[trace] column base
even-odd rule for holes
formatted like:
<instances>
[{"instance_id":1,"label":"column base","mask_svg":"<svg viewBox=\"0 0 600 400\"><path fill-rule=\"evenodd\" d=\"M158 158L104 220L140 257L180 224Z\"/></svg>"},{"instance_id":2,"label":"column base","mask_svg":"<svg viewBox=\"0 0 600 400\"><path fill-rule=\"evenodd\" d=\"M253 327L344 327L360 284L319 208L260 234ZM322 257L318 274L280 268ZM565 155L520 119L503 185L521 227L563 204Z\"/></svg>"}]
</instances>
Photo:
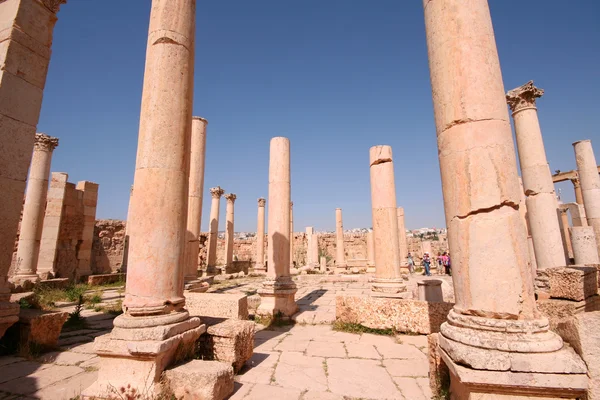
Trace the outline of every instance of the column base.
<instances>
[{"instance_id":1,"label":"column base","mask_svg":"<svg viewBox=\"0 0 600 400\"><path fill-rule=\"evenodd\" d=\"M1 339L8 328L19 320L19 315L20 309L19 304L6 301L0 301L0 337Z\"/></svg>"},{"instance_id":2,"label":"column base","mask_svg":"<svg viewBox=\"0 0 600 400\"><path fill-rule=\"evenodd\" d=\"M373 294L389 295L393 295L402 294L407 292L406 286L402 278L373 278L370 279L371 287Z\"/></svg>"},{"instance_id":3,"label":"column base","mask_svg":"<svg viewBox=\"0 0 600 400\"><path fill-rule=\"evenodd\" d=\"M568 374L553 372L549 373L509 371L493 371L472 369L459 364L443 349L439 349L440 355L450 372L450 399L455 400L514 400L519 399L526 400L575 399L585 395L588 384L588 376L584 373L574 373ZM548 356L546 364L551 364L551 357ZM530 355L520 354L524 359ZM533 359L530 365L535 365Z\"/></svg>"},{"instance_id":4,"label":"column base","mask_svg":"<svg viewBox=\"0 0 600 400\"><path fill-rule=\"evenodd\" d=\"M177 362L190 358L194 351L195 343L202 333L206 332L206 326L196 317L190 318L187 310L164 315L137 317L124 314L114 320L114 328L109 335L97 337L95 341L95 350L100 358L98 380L81 394L82 399L105 399L135 397L136 393L145 398L153 398L160 389L160 379L164 369Z\"/></svg>"},{"instance_id":5,"label":"column base","mask_svg":"<svg viewBox=\"0 0 600 400\"><path fill-rule=\"evenodd\" d=\"M375 265L371 265L367 264L367 273L375 273L376 271Z\"/></svg>"},{"instance_id":6,"label":"column base","mask_svg":"<svg viewBox=\"0 0 600 400\"><path fill-rule=\"evenodd\" d=\"M295 301L295 295L297 291L296 284L292 281L291 277L283 277L272 280L267 280L263 283L263 287L257 291L261 298L261 302L256 312L257 315L266 316L275 316L279 315L287 319L297 312L298 307Z\"/></svg>"}]
</instances>

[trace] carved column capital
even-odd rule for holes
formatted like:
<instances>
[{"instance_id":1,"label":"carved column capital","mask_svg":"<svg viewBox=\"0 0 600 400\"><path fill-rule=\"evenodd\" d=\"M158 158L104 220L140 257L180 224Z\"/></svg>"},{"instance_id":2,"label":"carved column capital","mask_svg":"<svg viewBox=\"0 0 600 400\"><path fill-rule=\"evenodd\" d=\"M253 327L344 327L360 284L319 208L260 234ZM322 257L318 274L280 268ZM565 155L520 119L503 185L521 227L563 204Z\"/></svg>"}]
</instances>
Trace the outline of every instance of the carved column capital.
<instances>
[{"instance_id":1,"label":"carved column capital","mask_svg":"<svg viewBox=\"0 0 600 400\"><path fill-rule=\"evenodd\" d=\"M265 207L266 203L266 199L264 198L259 198L258 201L258 206L261 207Z\"/></svg>"},{"instance_id":2,"label":"carved column capital","mask_svg":"<svg viewBox=\"0 0 600 400\"><path fill-rule=\"evenodd\" d=\"M530 81L525 84L519 87L509 91L506 96L507 102L512 110L513 114L524 109L529 108L536 108L536 98L540 97L544 94L544 90L538 88L534 86L533 81Z\"/></svg>"},{"instance_id":3,"label":"carved column capital","mask_svg":"<svg viewBox=\"0 0 600 400\"><path fill-rule=\"evenodd\" d=\"M59 140L58 138L52 137L43 133L36 133L35 137L34 148L35 151L46 151L51 152L58 146Z\"/></svg>"},{"instance_id":4,"label":"carved column capital","mask_svg":"<svg viewBox=\"0 0 600 400\"><path fill-rule=\"evenodd\" d=\"M67 3L67 0L41 0L41 2L45 7L51 11L51 12L56 13L59 11L61 5Z\"/></svg>"},{"instance_id":5,"label":"carved column capital","mask_svg":"<svg viewBox=\"0 0 600 400\"><path fill-rule=\"evenodd\" d=\"M223 195L225 191L219 186L216 187L212 188L211 187L210 191L212 198L221 199L219 198Z\"/></svg>"},{"instance_id":6,"label":"carved column capital","mask_svg":"<svg viewBox=\"0 0 600 400\"><path fill-rule=\"evenodd\" d=\"M237 197L236 194L232 193L229 193L224 196L227 201L228 202L233 204L235 201Z\"/></svg>"},{"instance_id":7,"label":"carved column capital","mask_svg":"<svg viewBox=\"0 0 600 400\"><path fill-rule=\"evenodd\" d=\"M580 181L578 177L574 177L576 178L571 178L570 180L572 183L575 189L580 188Z\"/></svg>"}]
</instances>

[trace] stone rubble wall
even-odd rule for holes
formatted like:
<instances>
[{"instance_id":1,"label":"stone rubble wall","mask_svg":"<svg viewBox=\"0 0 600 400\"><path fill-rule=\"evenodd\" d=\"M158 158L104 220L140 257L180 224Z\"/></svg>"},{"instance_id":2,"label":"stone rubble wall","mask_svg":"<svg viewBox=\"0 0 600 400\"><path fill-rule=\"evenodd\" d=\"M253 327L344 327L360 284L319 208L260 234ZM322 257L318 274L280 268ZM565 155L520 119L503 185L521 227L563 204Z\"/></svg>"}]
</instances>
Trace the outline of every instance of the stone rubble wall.
<instances>
[{"instance_id":1,"label":"stone rubble wall","mask_svg":"<svg viewBox=\"0 0 600 400\"><path fill-rule=\"evenodd\" d=\"M116 220L97 220L94 232L92 263L92 270L94 274L101 274L120 271L122 266L126 221ZM345 253L347 262L351 265L362 265L367 259L366 233L344 233L344 239ZM234 240L234 260L249 261L250 265L254 265L256 254L256 236L247 238ZM332 265L335 259L335 248L336 238L335 233L317 234L319 242L319 255L327 258L328 264ZM305 233L295 232L294 237L294 254L293 259L297 267L307 265L307 249L308 241ZM408 237L408 247L417 262L422 257L423 247L421 239ZM430 241L432 254L449 250L446 235L439 234L440 241ZM206 265L206 249L207 233L201 233L200 240L199 266L203 269ZM225 265L225 237L217 239L217 265ZM267 253L268 241L265 239L265 256Z\"/></svg>"}]
</instances>

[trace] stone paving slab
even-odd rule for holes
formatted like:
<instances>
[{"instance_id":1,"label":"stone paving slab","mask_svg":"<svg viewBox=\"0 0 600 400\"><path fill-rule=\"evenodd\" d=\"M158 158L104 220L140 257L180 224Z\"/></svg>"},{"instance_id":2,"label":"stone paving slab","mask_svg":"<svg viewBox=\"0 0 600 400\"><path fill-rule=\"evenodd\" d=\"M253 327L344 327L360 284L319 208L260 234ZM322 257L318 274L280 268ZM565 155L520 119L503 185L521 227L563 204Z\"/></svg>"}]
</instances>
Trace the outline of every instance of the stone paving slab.
<instances>
[{"instance_id":1,"label":"stone paving slab","mask_svg":"<svg viewBox=\"0 0 600 400\"><path fill-rule=\"evenodd\" d=\"M327 391L327 384L326 369L324 365L324 358L306 356L301 353L293 352L283 352L280 357L279 361L275 368L275 383L281 387L298 389L302 391L306 390L323 391Z\"/></svg>"},{"instance_id":2,"label":"stone paving slab","mask_svg":"<svg viewBox=\"0 0 600 400\"><path fill-rule=\"evenodd\" d=\"M95 382L97 378L97 371L90 372L84 372L39 390L32 395L34 397L41 400L71 400L77 398L81 393Z\"/></svg>"},{"instance_id":3,"label":"stone paving slab","mask_svg":"<svg viewBox=\"0 0 600 400\"><path fill-rule=\"evenodd\" d=\"M387 371L379 361L373 360L351 359L340 359L332 358L327 360L329 389L334 393L352 398L375 399L404 399L404 398Z\"/></svg>"},{"instance_id":4,"label":"stone paving slab","mask_svg":"<svg viewBox=\"0 0 600 400\"><path fill-rule=\"evenodd\" d=\"M21 379L13 379L0 385L0 391L16 394L30 394L55 383L69 378L85 371L77 366L61 366L51 365L50 367L39 369L31 373L28 373L26 377L21 376Z\"/></svg>"}]
</instances>

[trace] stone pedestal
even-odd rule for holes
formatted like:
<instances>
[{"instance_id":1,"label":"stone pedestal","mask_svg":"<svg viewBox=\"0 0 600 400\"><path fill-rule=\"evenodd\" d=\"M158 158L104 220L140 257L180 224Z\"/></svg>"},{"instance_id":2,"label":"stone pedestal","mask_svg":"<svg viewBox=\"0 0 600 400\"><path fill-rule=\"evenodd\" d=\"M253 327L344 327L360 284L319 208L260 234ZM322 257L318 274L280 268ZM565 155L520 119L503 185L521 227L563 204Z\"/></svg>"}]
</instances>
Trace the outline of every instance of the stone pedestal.
<instances>
[{"instance_id":1,"label":"stone pedestal","mask_svg":"<svg viewBox=\"0 0 600 400\"><path fill-rule=\"evenodd\" d=\"M268 215L268 269L266 279L258 293L261 298L261 303L257 310L257 314L276 317L289 318L298 310L295 300L296 286L290 275L290 203L291 183L290 160L290 144L289 139L282 137L276 137L271 140L270 147Z\"/></svg>"},{"instance_id":2,"label":"stone pedestal","mask_svg":"<svg viewBox=\"0 0 600 400\"><path fill-rule=\"evenodd\" d=\"M226 210L226 223L225 240L225 244L226 266L229 267L232 265L233 259L234 229L234 204L236 199L236 195L232 193L224 195L227 201Z\"/></svg>"},{"instance_id":3,"label":"stone pedestal","mask_svg":"<svg viewBox=\"0 0 600 400\"><path fill-rule=\"evenodd\" d=\"M347 270L347 265L345 257L344 240L344 236L342 214L342 208L336 208L336 253L335 268L337 273L344 272Z\"/></svg>"},{"instance_id":4,"label":"stone pedestal","mask_svg":"<svg viewBox=\"0 0 600 400\"><path fill-rule=\"evenodd\" d=\"M190 141L194 61L193 54L196 9L194 0L152 0L141 110L137 157L129 222L130 248L126 291L123 307L124 313L114 320L114 328L110 334L96 338L95 349L100 358L98 380L82 394L82 398L111 398L116 396L110 391L122 387L129 387L152 397L163 372L169 365L191 356L194 344L205 329L199 318L191 317L185 309L183 290L185 235L187 222L188 176L187 160Z\"/></svg>"},{"instance_id":5,"label":"stone pedestal","mask_svg":"<svg viewBox=\"0 0 600 400\"><path fill-rule=\"evenodd\" d=\"M37 266L42 234L43 221L45 212L51 161L53 151L58 144L58 139L41 133L36 133L32 161L29 172L27 191L20 231L17 254L17 266L15 276L11 279L14 283L21 284L26 281L35 282L39 280L37 273Z\"/></svg>"},{"instance_id":6,"label":"stone pedestal","mask_svg":"<svg viewBox=\"0 0 600 400\"><path fill-rule=\"evenodd\" d=\"M417 286L418 299L423 301L432 302L443 302L442 282L441 280L427 279L428 280L418 281Z\"/></svg>"},{"instance_id":7,"label":"stone pedestal","mask_svg":"<svg viewBox=\"0 0 600 400\"><path fill-rule=\"evenodd\" d=\"M198 276L199 236L201 231L202 207L203 201L204 179L206 144L206 132L207 120L200 117L193 117L192 121L191 140L189 152L190 162L188 198L188 208L185 257L185 269L184 276L186 281L196 279Z\"/></svg>"},{"instance_id":8,"label":"stone pedestal","mask_svg":"<svg viewBox=\"0 0 600 400\"><path fill-rule=\"evenodd\" d=\"M391 146L375 146L370 148L370 172L374 247L375 265L375 276L372 280L372 291L381 294L392 296L406 292L406 287L401 276L398 231L398 223L396 201L396 194Z\"/></svg>"},{"instance_id":9,"label":"stone pedestal","mask_svg":"<svg viewBox=\"0 0 600 400\"><path fill-rule=\"evenodd\" d=\"M320 271L324 273L325 272L327 271L327 264L326 257L320 257Z\"/></svg>"},{"instance_id":10,"label":"stone pedestal","mask_svg":"<svg viewBox=\"0 0 600 400\"><path fill-rule=\"evenodd\" d=\"M597 250L595 233L593 227L574 226L570 228L570 234L573 251L574 254L575 264L580 265L600 264L600 258Z\"/></svg>"},{"instance_id":11,"label":"stone pedestal","mask_svg":"<svg viewBox=\"0 0 600 400\"><path fill-rule=\"evenodd\" d=\"M212 198L210 216L207 251L207 274L212 274L213 276L216 272L217 246L219 226L220 197L224 194L224 190L218 186L210 189L211 197Z\"/></svg>"},{"instance_id":12,"label":"stone pedestal","mask_svg":"<svg viewBox=\"0 0 600 400\"><path fill-rule=\"evenodd\" d=\"M446 222L448 229L456 303L440 330L440 350L451 371L451 392L459 399L477 398L473 393L479 378L485 379L484 392L524 397L523 392L529 390L556 397L575 386L584 390L585 367L577 355L565 348L561 338L550 330L548 321L536 308L533 279L528 261L526 228L519 213L520 195L515 154L500 67L489 8L487 0L430 0L424 2L426 32ZM538 376L549 377L554 374L541 388Z\"/></svg>"},{"instance_id":13,"label":"stone pedestal","mask_svg":"<svg viewBox=\"0 0 600 400\"><path fill-rule=\"evenodd\" d=\"M257 273L266 273L266 269L264 252L265 246L265 210L266 200L263 198L259 198L258 201L257 233L256 250L256 261L254 267L254 271Z\"/></svg>"},{"instance_id":14,"label":"stone pedestal","mask_svg":"<svg viewBox=\"0 0 600 400\"><path fill-rule=\"evenodd\" d=\"M506 98L511 109L514 121L524 192L526 196L527 216L534 247L536 260L538 269L563 266L567 264L557 212L557 201L552 178L545 152L543 140L537 114L536 99L542 96L544 91L535 87L532 80L526 84L508 92Z\"/></svg>"},{"instance_id":15,"label":"stone pedestal","mask_svg":"<svg viewBox=\"0 0 600 400\"><path fill-rule=\"evenodd\" d=\"M45 1L21 0L7 0L0 3L0 30L2 34L2 46L0 50L0 127L0 142L2 146L0 153L0 192L2 196L2 205L0 209L0 219L2 228L0 232L0 337L4 334L5 329L18 320L18 307L7 302L10 295L7 278L10 266L22 208L28 170L31 159L51 52L53 29L57 19L56 13L65 0Z\"/></svg>"},{"instance_id":16,"label":"stone pedestal","mask_svg":"<svg viewBox=\"0 0 600 400\"><path fill-rule=\"evenodd\" d=\"M585 210L588 225L593 227L595 233L598 253L600 254L600 176L598 172L596 161L590 140L585 140L573 143L578 172L579 179L581 183L581 188Z\"/></svg>"},{"instance_id":17,"label":"stone pedestal","mask_svg":"<svg viewBox=\"0 0 600 400\"><path fill-rule=\"evenodd\" d=\"M370 273L374 273L375 271L375 248L373 235L373 231L369 230L366 235L367 249L367 272Z\"/></svg>"}]
</instances>

